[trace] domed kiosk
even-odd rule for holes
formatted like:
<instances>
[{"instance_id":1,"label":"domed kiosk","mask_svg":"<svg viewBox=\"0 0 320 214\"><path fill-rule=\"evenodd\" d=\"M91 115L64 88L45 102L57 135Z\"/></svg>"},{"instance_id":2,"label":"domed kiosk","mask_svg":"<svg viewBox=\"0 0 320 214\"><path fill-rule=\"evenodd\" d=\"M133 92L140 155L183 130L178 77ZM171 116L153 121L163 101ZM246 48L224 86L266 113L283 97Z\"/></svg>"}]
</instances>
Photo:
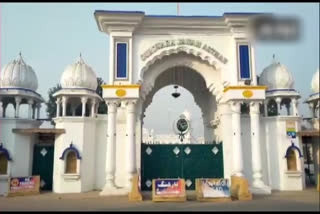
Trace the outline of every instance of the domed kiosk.
<instances>
[{"instance_id":1,"label":"domed kiosk","mask_svg":"<svg viewBox=\"0 0 320 214\"><path fill-rule=\"evenodd\" d=\"M274 116L281 115L281 110L283 106L287 109L286 115L299 116L297 105L298 105L298 101L297 101L300 97L299 93L294 89L294 80L292 75L289 71L287 67L279 62L276 61L274 57L272 63L264 69L260 76L259 80L259 84L267 86L266 94L265 107L264 105L265 112L265 116Z\"/></svg>"},{"instance_id":2,"label":"domed kiosk","mask_svg":"<svg viewBox=\"0 0 320 214\"><path fill-rule=\"evenodd\" d=\"M306 101L306 102L309 106L311 113L311 117L315 119L314 120L313 124L316 129L319 129L319 125L320 111L319 112L320 106L320 98L319 79L319 70L318 68L316 72L313 76L311 83L311 87L312 93Z\"/></svg>"},{"instance_id":3,"label":"domed kiosk","mask_svg":"<svg viewBox=\"0 0 320 214\"><path fill-rule=\"evenodd\" d=\"M79 59L74 63L66 67L61 77L60 84L61 82L62 89L52 95L56 98L57 108L57 117L74 116L81 116L76 114L78 109L81 107L81 115L82 117L91 115L91 117L95 117L98 107L99 102L103 99L96 93L97 85L97 78L95 73L90 66L85 63L80 53ZM89 100L91 105L91 114L86 107ZM60 113L61 104L62 102L62 116ZM67 109L69 110L67 113ZM70 106L70 108L67 107Z\"/></svg>"},{"instance_id":4,"label":"domed kiosk","mask_svg":"<svg viewBox=\"0 0 320 214\"><path fill-rule=\"evenodd\" d=\"M41 103L44 102L43 98L36 91L38 87L38 82L37 77L32 67L25 62L22 57L21 52L17 59L16 59L4 66L1 71L0 78L0 98L2 110L2 117L5 118L6 116L6 109L9 104L13 104L15 109L15 118L20 118L20 105L25 104L29 104L28 115L28 119L34 119L39 118ZM35 109L37 109L37 115L35 115Z\"/></svg>"}]
</instances>

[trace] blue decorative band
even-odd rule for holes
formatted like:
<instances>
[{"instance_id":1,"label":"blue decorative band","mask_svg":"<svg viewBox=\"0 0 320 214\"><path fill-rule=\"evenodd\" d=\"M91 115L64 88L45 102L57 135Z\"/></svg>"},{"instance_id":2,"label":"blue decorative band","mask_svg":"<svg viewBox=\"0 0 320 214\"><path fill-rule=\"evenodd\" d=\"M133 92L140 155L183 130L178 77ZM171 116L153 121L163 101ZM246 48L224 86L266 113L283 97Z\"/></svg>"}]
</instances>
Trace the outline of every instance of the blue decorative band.
<instances>
[{"instance_id":1,"label":"blue decorative band","mask_svg":"<svg viewBox=\"0 0 320 214\"><path fill-rule=\"evenodd\" d=\"M300 149L296 146L295 146L293 142L292 142L291 146L288 147L286 153L285 158L287 158L291 149L294 150L292 149L296 149L298 151L300 159L302 157L303 157Z\"/></svg>"},{"instance_id":2,"label":"blue decorative band","mask_svg":"<svg viewBox=\"0 0 320 214\"><path fill-rule=\"evenodd\" d=\"M274 89L272 90L266 90L267 94L268 93L279 91L291 91L296 92L296 90L294 89Z\"/></svg>"},{"instance_id":3,"label":"blue decorative band","mask_svg":"<svg viewBox=\"0 0 320 214\"><path fill-rule=\"evenodd\" d=\"M27 91L35 94L41 97L42 96L33 90L24 88L0 88L0 90L18 90Z\"/></svg>"},{"instance_id":4,"label":"blue decorative band","mask_svg":"<svg viewBox=\"0 0 320 214\"><path fill-rule=\"evenodd\" d=\"M74 151L76 153L77 159L81 159L79 151L74 147L72 143L71 143L69 147L64 150L60 158L58 159L64 160L65 154L69 151Z\"/></svg>"},{"instance_id":5,"label":"blue decorative band","mask_svg":"<svg viewBox=\"0 0 320 214\"><path fill-rule=\"evenodd\" d=\"M8 150L4 148L2 142L0 145L0 153L4 153L5 156L8 161L9 161L13 160L10 158Z\"/></svg>"},{"instance_id":6,"label":"blue decorative band","mask_svg":"<svg viewBox=\"0 0 320 214\"><path fill-rule=\"evenodd\" d=\"M63 90L85 90L90 91L95 93L96 91L92 89L86 88L62 88L58 91Z\"/></svg>"}]
</instances>

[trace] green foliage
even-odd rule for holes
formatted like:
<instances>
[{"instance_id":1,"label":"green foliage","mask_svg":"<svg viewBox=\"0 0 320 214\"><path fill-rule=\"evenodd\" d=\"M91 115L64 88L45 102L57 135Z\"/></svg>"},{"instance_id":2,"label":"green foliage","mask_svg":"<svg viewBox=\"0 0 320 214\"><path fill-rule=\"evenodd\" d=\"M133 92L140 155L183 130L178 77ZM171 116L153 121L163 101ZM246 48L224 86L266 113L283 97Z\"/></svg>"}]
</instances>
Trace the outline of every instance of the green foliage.
<instances>
[{"instance_id":1,"label":"green foliage","mask_svg":"<svg viewBox=\"0 0 320 214\"><path fill-rule=\"evenodd\" d=\"M98 112L98 114L107 114L107 112L108 112L106 103L103 101L99 103ZM105 83L102 78L99 77L97 78L98 86L96 90L96 92L101 98L102 96L102 89L101 85L105 84Z\"/></svg>"},{"instance_id":2,"label":"green foliage","mask_svg":"<svg viewBox=\"0 0 320 214\"><path fill-rule=\"evenodd\" d=\"M46 102L47 107L46 109L48 118L51 119L56 116L56 100L53 96L54 93L58 91L62 88L60 84L57 84L57 85L49 89L48 94L49 98L48 102ZM50 123L54 124L53 121Z\"/></svg>"}]
</instances>

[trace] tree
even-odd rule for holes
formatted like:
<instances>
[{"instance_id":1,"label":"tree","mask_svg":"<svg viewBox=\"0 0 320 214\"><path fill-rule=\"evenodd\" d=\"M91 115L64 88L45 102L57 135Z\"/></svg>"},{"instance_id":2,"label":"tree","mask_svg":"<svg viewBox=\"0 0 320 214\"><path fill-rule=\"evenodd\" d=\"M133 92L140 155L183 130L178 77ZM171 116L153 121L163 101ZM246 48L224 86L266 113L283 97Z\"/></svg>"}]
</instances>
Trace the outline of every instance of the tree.
<instances>
[{"instance_id":1,"label":"tree","mask_svg":"<svg viewBox=\"0 0 320 214\"><path fill-rule=\"evenodd\" d=\"M98 86L96 90L96 92L102 99L102 87L101 87L104 83L105 85L105 83L102 78L99 77L97 78ZM106 103L103 101L99 103L98 113L101 114L107 114L107 112L108 112Z\"/></svg>"},{"instance_id":2,"label":"tree","mask_svg":"<svg viewBox=\"0 0 320 214\"><path fill-rule=\"evenodd\" d=\"M57 85L49 89L48 93L49 97L48 103L47 101L46 103L47 107L46 112L47 110L48 119L50 119L50 120L56 116L56 98L53 97L53 94L63 88L60 86L62 85L58 84ZM101 97L102 97L102 89L101 85L105 84L102 78L98 77L97 79L98 85L96 91L97 94ZM99 103L98 114L106 114L107 112L107 107L104 101L102 101ZM81 105L79 109L78 107L77 111L76 115L81 115ZM87 114L89 114L89 109L87 106L86 111L87 109ZM71 109L67 109L67 112L71 111L69 110ZM53 120L52 123L53 124L54 124Z\"/></svg>"},{"instance_id":3,"label":"tree","mask_svg":"<svg viewBox=\"0 0 320 214\"><path fill-rule=\"evenodd\" d=\"M49 89L48 94L49 98L48 102L46 102L47 107L46 109L48 118L51 120L52 118L56 116L56 100L53 96L54 93L58 91L62 88L60 84L57 84L57 85ZM53 120L51 123L54 124Z\"/></svg>"}]
</instances>

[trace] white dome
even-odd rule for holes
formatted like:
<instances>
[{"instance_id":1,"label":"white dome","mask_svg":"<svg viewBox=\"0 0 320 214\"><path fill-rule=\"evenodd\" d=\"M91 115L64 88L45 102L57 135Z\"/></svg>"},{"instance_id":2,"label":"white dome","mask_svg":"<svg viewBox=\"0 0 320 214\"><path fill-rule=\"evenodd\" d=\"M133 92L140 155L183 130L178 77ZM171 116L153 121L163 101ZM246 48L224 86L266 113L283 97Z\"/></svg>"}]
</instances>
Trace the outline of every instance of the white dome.
<instances>
[{"instance_id":1,"label":"white dome","mask_svg":"<svg viewBox=\"0 0 320 214\"><path fill-rule=\"evenodd\" d=\"M26 64L23 59L20 52L18 59L16 59L4 66L0 74L0 87L3 88L21 88L30 89L34 91L36 91L38 87L38 82L37 77L32 67Z\"/></svg>"},{"instance_id":2,"label":"white dome","mask_svg":"<svg viewBox=\"0 0 320 214\"><path fill-rule=\"evenodd\" d=\"M274 60L272 64L266 67L263 71L260 76L259 83L259 85L264 85L268 87L267 91L268 90L277 89L292 89L294 85L294 81L292 75L285 66Z\"/></svg>"},{"instance_id":3,"label":"white dome","mask_svg":"<svg viewBox=\"0 0 320 214\"><path fill-rule=\"evenodd\" d=\"M311 84L311 88L314 93L318 93L320 91L319 88L319 69L318 67L317 71L313 76Z\"/></svg>"},{"instance_id":4,"label":"white dome","mask_svg":"<svg viewBox=\"0 0 320 214\"><path fill-rule=\"evenodd\" d=\"M80 54L80 56L77 62L66 67L61 77L61 81L60 81L62 88L86 88L94 90L96 90L97 86L97 78L95 73L90 66L89 66L85 63Z\"/></svg>"}]
</instances>

